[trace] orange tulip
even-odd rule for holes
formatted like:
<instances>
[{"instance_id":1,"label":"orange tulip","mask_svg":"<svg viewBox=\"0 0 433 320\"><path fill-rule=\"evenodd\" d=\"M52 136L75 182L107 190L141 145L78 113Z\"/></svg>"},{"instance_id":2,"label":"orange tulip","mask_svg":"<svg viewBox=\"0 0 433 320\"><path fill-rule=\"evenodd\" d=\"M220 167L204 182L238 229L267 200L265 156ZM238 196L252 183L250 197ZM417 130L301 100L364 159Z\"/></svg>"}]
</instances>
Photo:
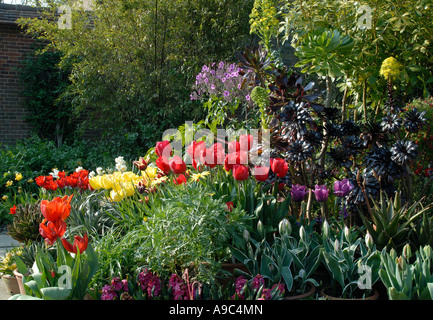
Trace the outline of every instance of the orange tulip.
<instances>
[{"instance_id":1,"label":"orange tulip","mask_svg":"<svg viewBox=\"0 0 433 320\"><path fill-rule=\"evenodd\" d=\"M56 240L57 238L61 238L64 234L66 230L67 226L65 222L64 221L60 219L55 221L49 221L45 218L40 224L39 228L39 232L41 235L45 240L48 245L52 245Z\"/></svg>"},{"instance_id":2,"label":"orange tulip","mask_svg":"<svg viewBox=\"0 0 433 320\"><path fill-rule=\"evenodd\" d=\"M84 252L87 248L88 244L88 239L87 234L83 234L85 235L82 237L75 235L73 244L70 244L66 239L62 238L61 240L63 245L66 250L72 253L77 254L77 249L80 253L80 254Z\"/></svg>"},{"instance_id":3,"label":"orange tulip","mask_svg":"<svg viewBox=\"0 0 433 320\"><path fill-rule=\"evenodd\" d=\"M74 195L59 197L55 197L52 201L44 200L41 201L41 209L42 213L46 220L53 222L59 220L65 220L68 218L71 208L70 202L73 196Z\"/></svg>"}]
</instances>

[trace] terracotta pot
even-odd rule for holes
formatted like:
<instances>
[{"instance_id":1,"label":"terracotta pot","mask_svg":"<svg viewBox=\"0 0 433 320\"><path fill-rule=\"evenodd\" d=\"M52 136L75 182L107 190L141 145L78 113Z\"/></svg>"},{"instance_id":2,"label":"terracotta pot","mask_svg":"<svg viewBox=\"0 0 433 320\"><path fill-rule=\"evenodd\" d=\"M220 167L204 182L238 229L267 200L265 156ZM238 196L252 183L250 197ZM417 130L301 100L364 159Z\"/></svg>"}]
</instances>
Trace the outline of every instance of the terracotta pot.
<instances>
[{"instance_id":1,"label":"terracotta pot","mask_svg":"<svg viewBox=\"0 0 433 320\"><path fill-rule=\"evenodd\" d=\"M283 297L283 300L300 300L308 298L312 296L313 296L316 291L316 287L314 285L310 284L308 284L304 293L298 295L288 296Z\"/></svg>"},{"instance_id":2,"label":"terracotta pot","mask_svg":"<svg viewBox=\"0 0 433 320\"><path fill-rule=\"evenodd\" d=\"M325 286L327 287L323 287L320 292L321 296L325 298L327 300L379 300L379 294L377 290L373 289L373 293L369 296L364 298L347 298L335 297L330 295L325 292L333 287L329 286Z\"/></svg>"},{"instance_id":3,"label":"terracotta pot","mask_svg":"<svg viewBox=\"0 0 433 320\"><path fill-rule=\"evenodd\" d=\"M20 274L16 268L14 271L13 270L15 276L17 279L18 284L19 288L19 293L23 295L27 294L26 293L25 290L23 283L23 275L21 273Z\"/></svg>"},{"instance_id":4,"label":"terracotta pot","mask_svg":"<svg viewBox=\"0 0 433 320\"><path fill-rule=\"evenodd\" d=\"M17 279L15 276L9 275L3 275L2 278L5 288L8 293L12 295L19 294L20 292L20 290Z\"/></svg>"}]
</instances>

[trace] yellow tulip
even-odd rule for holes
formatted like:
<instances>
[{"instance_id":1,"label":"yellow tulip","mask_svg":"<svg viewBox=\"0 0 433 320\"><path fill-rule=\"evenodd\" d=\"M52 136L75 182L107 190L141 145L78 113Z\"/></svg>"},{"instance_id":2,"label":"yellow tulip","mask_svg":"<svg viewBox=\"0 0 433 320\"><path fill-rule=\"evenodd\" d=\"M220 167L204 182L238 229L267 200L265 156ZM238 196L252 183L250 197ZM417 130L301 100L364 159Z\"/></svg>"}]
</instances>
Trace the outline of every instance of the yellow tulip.
<instances>
[{"instance_id":1,"label":"yellow tulip","mask_svg":"<svg viewBox=\"0 0 433 320\"><path fill-rule=\"evenodd\" d=\"M97 176L92 177L89 181L90 186L95 190L102 188L101 180L102 176L97 175Z\"/></svg>"}]
</instances>

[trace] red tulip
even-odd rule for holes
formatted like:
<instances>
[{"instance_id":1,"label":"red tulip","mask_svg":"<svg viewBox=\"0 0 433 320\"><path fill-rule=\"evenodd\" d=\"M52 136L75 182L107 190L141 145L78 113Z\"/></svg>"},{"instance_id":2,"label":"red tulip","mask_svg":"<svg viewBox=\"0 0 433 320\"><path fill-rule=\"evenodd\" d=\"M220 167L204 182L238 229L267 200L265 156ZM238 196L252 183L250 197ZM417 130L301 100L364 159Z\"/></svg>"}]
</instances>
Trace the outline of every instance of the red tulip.
<instances>
[{"instance_id":1,"label":"red tulip","mask_svg":"<svg viewBox=\"0 0 433 320\"><path fill-rule=\"evenodd\" d=\"M59 220L64 220L63 221L67 219L70 213L71 207L70 203L73 196L73 194L69 196L56 197L51 201L46 200L42 200L40 205L42 213L46 220L53 222Z\"/></svg>"},{"instance_id":2,"label":"red tulip","mask_svg":"<svg viewBox=\"0 0 433 320\"><path fill-rule=\"evenodd\" d=\"M88 244L88 239L87 234L83 234L85 235L82 237L75 235L73 244L70 244L66 239L62 238L61 240L63 245L66 250L72 253L76 254L79 250L80 254L84 252L87 248Z\"/></svg>"},{"instance_id":3,"label":"red tulip","mask_svg":"<svg viewBox=\"0 0 433 320\"><path fill-rule=\"evenodd\" d=\"M14 206L10 208L10 210L9 214L15 214L16 212L16 208L17 210L16 205L12 205Z\"/></svg>"},{"instance_id":4,"label":"red tulip","mask_svg":"<svg viewBox=\"0 0 433 320\"><path fill-rule=\"evenodd\" d=\"M201 153L200 157L200 161L207 166L211 168L213 168L217 165L222 164L224 163L225 153L223 145L220 143L215 143L214 145L208 148L204 148Z\"/></svg>"},{"instance_id":5,"label":"red tulip","mask_svg":"<svg viewBox=\"0 0 433 320\"><path fill-rule=\"evenodd\" d=\"M184 173L186 170L186 165L184 161L183 161L181 157L176 155L171 160L170 158L169 165L170 169L174 172L172 173L179 174Z\"/></svg>"},{"instance_id":6,"label":"red tulip","mask_svg":"<svg viewBox=\"0 0 433 320\"><path fill-rule=\"evenodd\" d=\"M280 158L272 158L270 159L271 167L272 171L279 177L282 178L287 174L288 170L288 165L286 161Z\"/></svg>"},{"instance_id":7,"label":"red tulip","mask_svg":"<svg viewBox=\"0 0 433 320\"><path fill-rule=\"evenodd\" d=\"M188 183L187 182L187 181L186 177L182 174L180 174L177 178L173 179L173 183L179 185Z\"/></svg>"},{"instance_id":8,"label":"red tulip","mask_svg":"<svg viewBox=\"0 0 433 320\"><path fill-rule=\"evenodd\" d=\"M257 181L265 181L268 179L270 167L257 166L257 164L254 168L253 173L254 176Z\"/></svg>"},{"instance_id":9,"label":"red tulip","mask_svg":"<svg viewBox=\"0 0 433 320\"><path fill-rule=\"evenodd\" d=\"M55 242L57 238L61 238L64 234L66 230L67 227L66 222L61 219L59 219L55 221L48 221L47 219L43 219L39 226L39 232L44 239L45 239L46 244L51 245Z\"/></svg>"},{"instance_id":10,"label":"red tulip","mask_svg":"<svg viewBox=\"0 0 433 320\"><path fill-rule=\"evenodd\" d=\"M191 145L187 148L187 152L192 160L195 161L200 160L200 157L203 150L204 149L206 148L205 143L205 141L193 141Z\"/></svg>"},{"instance_id":11,"label":"red tulip","mask_svg":"<svg viewBox=\"0 0 433 320\"><path fill-rule=\"evenodd\" d=\"M140 157L139 160L133 162L133 164L139 169L137 170L143 171L147 168L148 164L148 162L142 157Z\"/></svg>"},{"instance_id":12,"label":"red tulip","mask_svg":"<svg viewBox=\"0 0 433 320\"><path fill-rule=\"evenodd\" d=\"M170 167L168 159L164 156L160 156L155 162L157 166L160 170L164 172L164 174L168 174L170 170Z\"/></svg>"},{"instance_id":13,"label":"red tulip","mask_svg":"<svg viewBox=\"0 0 433 320\"><path fill-rule=\"evenodd\" d=\"M228 153L235 153L240 151L240 143L236 140L229 142L228 145Z\"/></svg>"},{"instance_id":14,"label":"red tulip","mask_svg":"<svg viewBox=\"0 0 433 320\"><path fill-rule=\"evenodd\" d=\"M226 155L224 163L224 168L228 171L232 170L233 169L233 165L238 164L238 165L243 164L247 164L248 162L248 155L245 151L241 151L239 152L228 154Z\"/></svg>"},{"instance_id":15,"label":"red tulip","mask_svg":"<svg viewBox=\"0 0 433 320\"><path fill-rule=\"evenodd\" d=\"M234 204L233 201L229 201L231 202L226 202L227 208L228 211L231 212L232 212L233 208L234 208Z\"/></svg>"},{"instance_id":16,"label":"red tulip","mask_svg":"<svg viewBox=\"0 0 433 320\"><path fill-rule=\"evenodd\" d=\"M168 158L171 154L172 150L170 143L168 140L164 140L166 141L159 141L157 142L155 147L155 151L158 156L159 157L164 156Z\"/></svg>"},{"instance_id":17,"label":"red tulip","mask_svg":"<svg viewBox=\"0 0 433 320\"><path fill-rule=\"evenodd\" d=\"M244 151L250 151L253 145L254 139L253 135L249 134L247 135L240 135L239 137L240 149Z\"/></svg>"},{"instance_id":18,"label":"red tulip","mask_svg":"<svg viewBox=\"0 0 433 320\"><path fill-rule=\"evenodd\" d=\"M233 167L232 172L233 170L233 175L234 179L240 181L245 180L248 178L249 174L249 168L245 165L239 165L235 164Z\"/></svg>"}]
</instances>

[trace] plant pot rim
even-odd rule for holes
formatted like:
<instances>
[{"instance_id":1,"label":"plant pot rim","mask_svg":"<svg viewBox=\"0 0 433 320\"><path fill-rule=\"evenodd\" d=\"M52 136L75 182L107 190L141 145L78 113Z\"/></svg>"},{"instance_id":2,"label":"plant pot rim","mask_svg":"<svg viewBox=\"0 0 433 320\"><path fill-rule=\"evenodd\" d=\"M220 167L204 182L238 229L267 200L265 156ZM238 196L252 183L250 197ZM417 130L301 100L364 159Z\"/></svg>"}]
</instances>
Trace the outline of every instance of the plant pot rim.
<instances>
[{"instance_id":1,"label":"plant pot rim","mask_svg":"<svg viewBox=\"0 0 433 320\"><path fill-rule=\"evenodd\" d=\"M23 273L22 275L18 270L19 269L15 269L13 272L13 274L17 277L23 278L21 277L23 277Z\"/></svg>"},{"instance_id":2,"label":"plant pot rim","mask_svg":"<svg viewBox=\"0 0 433 320\"><path fill-rule=\"evenodd\" d=\"M379 292L375 289L372 289L372 292L370 296L363 298L347 298L337 297L327 294L325 291L333 287L330 285L323 287L320 291L320 295L323 297L327 298L329 300L373 300L378 300L379 296Z\"/></svg>"},{"instance_id":3,"label":"plant pot rim","mask_svg":"<svg viewBox=\"0 0 433 320\"><path fill-rule=\"evenodd\" d=\"M283 297L283 300L297 300L305 298L313 295L315 292L317 288L313 284L309 283L307 283L307 286L308 290L307 290L303 293L298 295L288 296Z\"/></svg>"}]
</instances>

